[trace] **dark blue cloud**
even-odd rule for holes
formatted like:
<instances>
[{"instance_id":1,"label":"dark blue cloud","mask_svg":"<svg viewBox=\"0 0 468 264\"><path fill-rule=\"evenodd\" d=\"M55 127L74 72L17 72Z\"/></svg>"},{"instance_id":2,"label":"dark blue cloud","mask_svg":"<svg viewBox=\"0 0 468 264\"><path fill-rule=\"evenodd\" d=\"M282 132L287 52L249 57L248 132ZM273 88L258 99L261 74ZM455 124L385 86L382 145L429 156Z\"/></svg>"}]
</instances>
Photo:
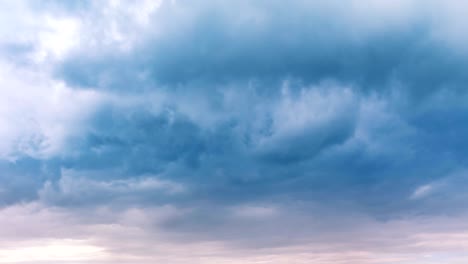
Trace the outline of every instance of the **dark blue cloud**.
<instances>
[{"instance_id":1,"label":"dark blue cloud","mask_svg":"<svg viewBox=\"0 0 468 264\"><path fill-rule=\"evenodd\" d=\"M42 163L54 162L55 177L39 178L31 183L23 183L20 178L12 186L24 186L32 195L17 195L34 200L39 189L48 202L68 206L118 202L154 204L165 203L197 207L193 216L216 223L226 221L223 217L205 216L208 209L251 202L285 202L322 203L326 207L360 210L380 220L423 212L437 214L445 212L446 203L411 198L420 186L443 180L450 174L466 167L466 105L467 58L448 45L434 39L431 21L422 15L402 26L387 25L370 30L333 4L315 4L299 1L285 5L278 1L241 2L234 4L187 2L176 4L164 3L151 19L148 28L141 29L141 36L127 51L111 45L78 48L54 66L55 77L76 89L95 90L128 103L112 102L100 107L86 123L86 128L66 144L69 152L52 160L33 160L31 165L21 165L29 175L39 171ZM185 193L172 196L156 195L150 191L136 192L102 188L90 181L128 181L141 179L145 175L182 184L187 188ZM80 174L79 184L90 184L94 191L85 195L64 195L60 182L60 169L98 173ZM184 230L187 219L180 219L173 224ZM49 181L48 189L42 188Z\"/></svg>"},{"instance_id":2,"label":"dark blue cloud","mask_svg":"<svg viewBox=\"0 0 468 264\"><path fill-rule=\"evenodd\" d=\"M294 78L310 84L329 79L355 84L360 90L385 90L394 82L402 82L408 87L408 91L417 98L445 86L464 91L463 84L467 79L467 74L462 70L467 60L450 47L433 38L433 31L429 19L422 16L409 21L405 26L388 26L376 31L368 30L359 23L353 24L351 16L332 4L313 4L301 1L290 3L285 7L283 3L262 1L251 3L241 2L237 4L222 4L184 3L179 6L164 2L152 21L154 29L150 27L143 38L129 51L121 52L107 48L77 52L57 67L57 76L74 86L126 91L143 90L165 85L173 89L178 86L187 86L193 89L193 83L206 88L221 84L243 80L258 80L265 83L267 90L270 82Z\"/></svg>"},{"instance_id":3,"label":"dark blue cloud","mask_svg":"<svg viewBox=\"0 0 468 264\"><path fill-rule=\"evenodd\" d=\"M69 165L73 167L84 167L89 169L102 166L106 167L121 166L133 173L158 172L168 163L179 162L195 167L198 163L200 153L204 151L205 139L200 135L199 128L189 120L176 114L172 117L169 111L154 115L146 111L138 109L130 110L130 112L123 112L116 109L104 109L92 119L92 131L83 138L77 148L84 151L81 157Z\"/></svg>"},{"instance_id":4,"label":"dark blue cloud","mask_svg":"<svg viewBox=\"0 0 468 264\"><path fill-rule=\"evenodd\" d=\"M3 206L20 202L25 202L38 199L38 195L37 191L42 188L43 184L48 180L57 180L60 176L59 167L53 164L53 162L48 161L44 161L29 157L24 157L14 161L6 161L2 160L0 163L0 171L1 169L0 182L1 186L0 191L0 206Z\"/></svg>"}]
</instances>

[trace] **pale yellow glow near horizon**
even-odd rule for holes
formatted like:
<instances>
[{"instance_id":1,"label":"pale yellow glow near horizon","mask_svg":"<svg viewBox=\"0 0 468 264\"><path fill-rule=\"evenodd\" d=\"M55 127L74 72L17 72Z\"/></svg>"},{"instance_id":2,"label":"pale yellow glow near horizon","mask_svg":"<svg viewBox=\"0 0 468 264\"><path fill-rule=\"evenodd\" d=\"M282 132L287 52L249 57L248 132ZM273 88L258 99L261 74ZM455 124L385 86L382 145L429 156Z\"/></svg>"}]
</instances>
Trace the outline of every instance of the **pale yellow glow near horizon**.
<instances>
[{"instance_id":1,"label":"pale yellow glow near horizon","mask_svg":"<svg viewBox=\"0 0 468 264\"><path fill-rule=\"evenodd\" d=\"M31 243L27 245L15 247L15 246L5 249L0 249L0 263L10 263L30 261L74 261L97 260L107 259L107 255L103 248L89 244L85 241L79 240L55 240L51 241L50 240L43 242Z\"/></svg>"}]
</instances>

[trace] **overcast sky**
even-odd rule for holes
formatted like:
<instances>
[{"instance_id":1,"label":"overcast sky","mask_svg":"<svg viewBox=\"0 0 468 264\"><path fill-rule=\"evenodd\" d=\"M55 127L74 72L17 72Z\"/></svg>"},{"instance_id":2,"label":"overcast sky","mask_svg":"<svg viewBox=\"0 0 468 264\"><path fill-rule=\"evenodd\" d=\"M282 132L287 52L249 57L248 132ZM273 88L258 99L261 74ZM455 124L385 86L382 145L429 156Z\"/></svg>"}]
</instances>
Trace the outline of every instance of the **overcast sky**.
<instances>
[{"instance_id":1,"label":"overcast sky","mask_svg":"<svg viewBox=\"0 0 468 264\"><path fill-rule=\"evenodd\" d=\"M256 264L455 264L468 263L468 1L409 0L285 1L274 0L70 1L48 0L0 1L0 263L34 264Z\"/></svg>"}]
</instances>

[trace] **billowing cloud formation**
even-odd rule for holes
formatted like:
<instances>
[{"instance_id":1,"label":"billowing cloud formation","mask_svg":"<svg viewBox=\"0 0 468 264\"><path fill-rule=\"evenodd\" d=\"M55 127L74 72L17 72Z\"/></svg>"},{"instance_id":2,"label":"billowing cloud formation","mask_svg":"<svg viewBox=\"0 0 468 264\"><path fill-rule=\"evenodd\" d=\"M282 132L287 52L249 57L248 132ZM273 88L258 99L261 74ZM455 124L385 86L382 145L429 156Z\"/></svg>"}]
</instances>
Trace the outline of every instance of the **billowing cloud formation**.
<instances>
[{"instance_id":1,"label":"billowing cloud formation","mask_svg":"<svg viewBox=\"0 0 468 264\"><path fill-rule=\"evenodd\" d=\"M291 259L301 263L466 263L466 173L467 144L465 140L468 91L466 87L468 58L464 29L468 24L463 12L468 6L460 2L378 1L317 2L245 1L230 2L204 1L70 1L28 1L1 3L4 23L0 28L0 137L0 219L17 231L4 230L0 263L32 262L86 263L291 263Z\"/></svg>"}]
</instances>

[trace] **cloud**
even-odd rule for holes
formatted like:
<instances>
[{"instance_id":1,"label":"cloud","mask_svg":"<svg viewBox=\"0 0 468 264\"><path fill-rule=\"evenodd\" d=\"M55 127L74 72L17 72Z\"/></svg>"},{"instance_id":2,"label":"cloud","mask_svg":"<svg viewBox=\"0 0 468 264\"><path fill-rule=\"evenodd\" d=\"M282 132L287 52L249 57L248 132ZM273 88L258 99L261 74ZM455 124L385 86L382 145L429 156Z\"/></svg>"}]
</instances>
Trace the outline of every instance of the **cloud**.
<instances>
[{"instance_id":1,"label":"cloud","mask_svg":"<svg viewBox=\"0 0 468 264\"><path fill-rule=\"evenodd\" d=\"M0 156L4 158L15 159L16 156L26 155L34 157L48 157L61 150L67 137L72 135L74 130L78 130L79 124L86 119L87 114L93 113L93 108L102 101L103 96L96 91L81 91L73 90L58 81L49 79L44 73L18 67L5 63L1 63L0 70L2 90L0 90L1 98L1 108L2 120L0 124L0 132L3 140L0 146Z\"/></svg>"},{"instance_id":2,"label":"cloud","mask_svg":"<svg viewBox=\"0 0 468 264\"><path fill-rule=\"evenodd\" d=\"M184 192L185 188L181 185L170 181L161 180L154 176L144 175L139 178L104 180L93 179L103 175L115 173L111 171L99 171L95 172L89 171L81 171L77 172L71 171L63 171L58 182L53 182L49 181L45 183L43 188L39 191L40 200L55 204L61 204L90 205L95 206L99 203L108 203L113 200L117 200L120 205L126 202L135 203L141 203L146 193L147 199L153 200L162 195L176 195Z\"/></svg>"},{"instance_id":3,"label":"cloud","mask_svg":"<svg viewBox=\"0 0 468 264\"><path fill-rule=\"evenodd\" d=\"M362 1L345 2L271 1L152 1L62 2L58 1L2 3L0 21L0 98L0 203L5 225L18 228L4 231L0 245L14 239L16 247L0 254L14 256L59 244L103 250L105 254L93 263L178 263L281 262L356 263L435 263L464 261L464 235L454 235L463 229L466 216L466 140L467 60L463 31L465 5L455 1L442 2L430 1L423 6L417 1ZM448 242L440 247L429 242L435 237Z\"/></svg>"},{"instance_id":4,"label":"cloud","mask_svg":"<svg viewBox=\"0 0 468 264\"><path fill-rule=\"evenodd\" d=\"M417 188L413 193L410 198L413 199L419 199L424 197L430 194L432 191L434 187L432 185L428 184L429 185L424 185Z\"/></svg>"},{"instance_id":5,"label":"cloud","mask_svg":"<svg viewBox=\"0 0 468 264\"><path fill-rule=\"evenodd\" d=\"M0 263L15 263L29 261L43 262L48 261L56 262L57 261L65 262L76 261L95 261L103 258L102 249L101 248L89 245L80 241L74 241L60 240L58 241L50 242L45 245L39 246L22 246L21 248L5 249L0 250L0 255L2 259Z\"/></svg>"},{"instance_id":6,"label":"cloud","mask_svg":"<svg viewBox=\"0 0 468 264\"><path fill-rule=\"evenodd\" d=\"M385 89L393 81L401 81L408 86L408 92L417 96L429 93L443 85L460 86L467 78L459 66L465 64L465 60L452 49L433 36L432 28L433 16L424 8L417 12L412 4L395 4L388 8L369 0L362 3L351 2L344 5L334 1L324 4L299 1L288 4L287 8L278 2L259 1L255 3L240 0L234 4L179 3L173 4L166 0L156 9L148 25L137 29L139 40L126 51L120 51L119 45L98 45L90 50L85 39L81 45L87 51L73 53L57 69L57 76L78 87L93 87L124 91L144 90L159 86L193 87L193 82L207 89L215 84L252 79L262 82L281 81L288 77L293 77L309 83L330 79L359 84L358 89L377 90ZM96 30L100 33L109 32L109 26L103 25ZM134 33L128 29L124 32L131 40ZM430 4L428 9L437 8L437 4Z\"/></svg>"},{"instance_id":7,"label":"cloud","mask_svg":"<svg viewBox=\"0 0 468 264\"><path fill-rule=\"evenodd\" d=\"M92 212L62 208L52 208L36 203L11 206L0 210L2 224L14 224L16 230L2 229L2 252L10 259L1 259L6 263L14 263L20 259L30 263L42 260L54 263L75 263L86 260L96 263L151 263L155 260L173 263L186 263L195 259L197 263L231 263L236 262L251 263L266 262L287 263L292 260L302 264L312 261L319 263L340 263L352 261L352 263L416 263L435 263L442 261L460 261L466 259L463 246L466 242L466 234L458 231L466 226L466 217L439 217L427 222L424 218L409 220L397 220L382 222L353 214L353 219L326 218L332 221L328 229L316 220L307 218L295 225L288 225L280 228L269 221L248 220L254 233L238 233L237 235L246 239L245 234L250 234L250 242L240 247L227 244L221 239L203 241L190 239L190 233L175 234L168 233L161 223L183 212L166 207L130 208L119 210L102 207ZM308 241L300 239L300 243L262 247L259 241L264 236L273 240L277 234L283 236L282 232L291 236L297 236L302 233L313 234ZM342 225L334 225L355 220L362 223L351 230ZM292 210L279 218L284 222L284 217L297 220L301 218L291 217ZM54 249L62 249L47 256L43 255ZM246 224L244 231L250 231ZM267 228L260 228L266 224Z\"/></svg>"},{"instance_id":8,"label":"cloud","mask_svg":"<svg viewBox=\"0 0 468 264\"><path fill-rule=\"evenodd\" d=\"M311 88L302 90L297 97L289 94L286 88L282 97L273 111L271 118L271 124L268 128L268 133L259 137L255 147L260 156L273 162L289 162L297 160L303 160L332 145L343 143L353 133L356 111L356 103L352 93L349 89L340 87L335 90L326 85L317 89Z\"/></svg>"},{"instance_id":9,"label":"cloud","mask_svg":"<svg viewBox=\"0 0 468 264\"><path fill-rule=\"evenodd\" d=\"M250 206L246 205L248 206L243 206L237 207L233 209L233 214L241 218L266 218L270 216L274 216L276 213L276 209L273 207L252 206Z\"/></svg>"}]
</instances>

